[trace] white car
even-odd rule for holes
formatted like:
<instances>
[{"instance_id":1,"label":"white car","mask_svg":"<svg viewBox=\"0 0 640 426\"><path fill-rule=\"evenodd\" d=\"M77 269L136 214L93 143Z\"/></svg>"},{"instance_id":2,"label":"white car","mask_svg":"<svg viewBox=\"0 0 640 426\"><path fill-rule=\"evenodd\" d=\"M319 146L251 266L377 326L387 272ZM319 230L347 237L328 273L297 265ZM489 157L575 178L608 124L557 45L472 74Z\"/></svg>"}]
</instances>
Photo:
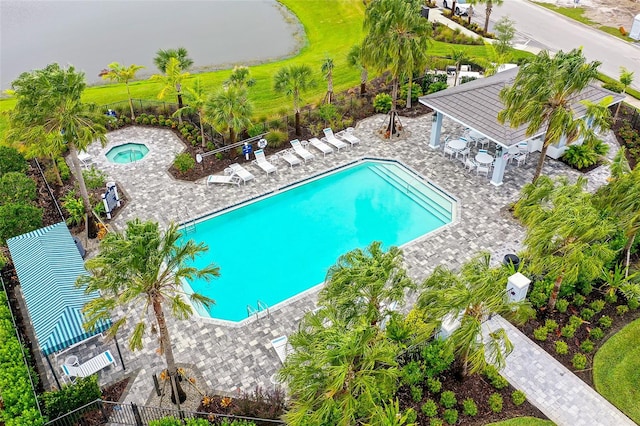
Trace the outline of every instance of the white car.
<instances>
[{"instance_id":1,"label":"white car","mask_svg":"<svg viewBox=\"0 0 640 426\"><path fill-rule=\"evenodd\" d=\"M455 3L455 9L454 11L455 15L467 15L468 11L471 6L471 5L466 2L466 0L456 0ZM453 0L443 0L443 4L444 8L450 9L450 7L453 3Z\"/></svg>"}]
</instances>

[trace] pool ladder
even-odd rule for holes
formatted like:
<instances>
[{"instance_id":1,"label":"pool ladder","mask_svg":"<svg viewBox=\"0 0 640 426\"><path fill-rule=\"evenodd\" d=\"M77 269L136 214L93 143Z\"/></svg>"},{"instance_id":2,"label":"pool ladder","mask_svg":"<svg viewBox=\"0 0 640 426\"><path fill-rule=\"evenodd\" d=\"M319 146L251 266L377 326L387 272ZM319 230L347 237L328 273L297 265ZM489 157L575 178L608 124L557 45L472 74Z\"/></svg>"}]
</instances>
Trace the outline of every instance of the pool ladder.
<instances>
[{"instance_id":1,"label":"pool ladder","mask_svg":"<svg viewBox=\"0 0 640 426\"><path fill-rule=\"evenodd\" d=\"M196 227L196 223L195 219L192 219L184 221L182 220L190 217L188 209L184 206L183 209L182 214L179 212L181 211L177 209L178 223L184 223L184 228L185 233L188 233L192 231L195 231Z\"/></svg>"},{"instance_id":2,"label":"pool ladder","mask_svg":"<svg viewBox=\"0 0 640 426\"><path fill-rule=\"evenodd\" d=\"M257 304L255 308L252 305L248 304L247 307L247 317L250 317L254 315L256 316L256 319L259 319L259 315L261 311L262 312L266 311L268 317L270 317L270 314L268 305L260 300L257 300Z\"/></svg>"}]
</instances>

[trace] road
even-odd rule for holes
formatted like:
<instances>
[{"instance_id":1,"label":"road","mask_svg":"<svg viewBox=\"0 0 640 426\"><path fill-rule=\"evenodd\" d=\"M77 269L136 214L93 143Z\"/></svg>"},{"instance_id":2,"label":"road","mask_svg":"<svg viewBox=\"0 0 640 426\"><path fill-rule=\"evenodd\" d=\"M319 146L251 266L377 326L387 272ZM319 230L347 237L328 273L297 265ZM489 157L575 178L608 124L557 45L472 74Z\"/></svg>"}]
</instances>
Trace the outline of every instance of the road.
<instances>
[{"instance_id":1,"label":"road","mask_svg":"<svg viewBox=\"0 0 640 426\"><path fill-rule=\"evenodd\" d=\"M618 79L621 65L635 73L635 80L631 86L640 91L640 43L632 44L605 33L572 20L525 0L505 0L501 6L494 5L490 19L490 31L493 24L501 17L506 15L515 21L518 33L516 43L527 43L532 46L553 51L561 50L566 51L582 46L584 54L590 61L597 60L601 62L600 71L614 78ZM484 26L485 14L485 6L481 4L477 6L472 20Z\"/></svg>"}]
</instances>

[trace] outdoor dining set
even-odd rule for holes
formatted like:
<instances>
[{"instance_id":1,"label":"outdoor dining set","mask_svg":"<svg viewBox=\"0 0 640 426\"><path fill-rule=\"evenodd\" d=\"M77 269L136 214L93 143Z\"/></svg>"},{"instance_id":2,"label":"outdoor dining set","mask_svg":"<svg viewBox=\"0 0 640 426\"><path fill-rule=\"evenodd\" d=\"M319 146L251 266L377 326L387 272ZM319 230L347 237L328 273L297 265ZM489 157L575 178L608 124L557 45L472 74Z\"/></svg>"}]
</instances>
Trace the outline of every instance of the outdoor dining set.
<instances>
[{"instance_id":1,"label":"outdoor dining set","mask_svg":"<svg viewBox=\"0 0 640 426\"><path fill-rule=\"evenodd\" d=\"M477 175L481 173L488 177L492 169L495 162L496 148L496 144L490 144L490 141L481 134L471 129L467 129L462 136L452 139L446 138L443 148L443 153L445 157L447 156L458 159L463 163L464 167L470 171L475 171ZM506 151L507 155L507 164L515 163L518 167L526 163L528 152L528 145L525 141L513 146ZM493 147L493 151L489 150Z\"/></svg>"}]
</instances>

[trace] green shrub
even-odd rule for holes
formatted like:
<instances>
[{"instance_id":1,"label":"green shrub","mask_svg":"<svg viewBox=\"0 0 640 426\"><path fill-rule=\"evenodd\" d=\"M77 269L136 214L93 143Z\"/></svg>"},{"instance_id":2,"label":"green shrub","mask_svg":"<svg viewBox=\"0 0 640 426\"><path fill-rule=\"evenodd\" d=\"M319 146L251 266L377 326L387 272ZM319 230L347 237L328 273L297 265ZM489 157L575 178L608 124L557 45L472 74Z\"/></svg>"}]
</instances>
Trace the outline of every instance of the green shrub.
<instances>
[{"instance_id":1,"label":"green shrub","mask_svg":"<svg viewBox=\"0 0 640 426\"><path fill-rule=\"evenodd\" d=\"M562 299L562 298L557 300L555 308L561 313L566 313L567 309L568 309L569 303L566 299Z\"/></svg>"},{"instance_id":2,"label":"green shrub","mask_svg":"<svg viewBox=\"0 0 640 426\"><path fill-rule=\"evenodd\" d=\"M326 103L321 105L318 109L318 114L320 118L326 122L332 123L340 117L340 114L336 106L333 104Z\"/></svg>"},{"instance_id":3,"label":"green shrub","mask_svg":"<svg viewBox=\"0 0 640 426\"><path fill-rule=\"evenodd\" d=\"M606 329L611 327L613 321L610 317L605 315L606 316L602 316L598 321L599 325Z\"/></svg>"},{"instance_id":4,"label":"green shrub","mask_svg":"<svg viewBox=\"0 0 640 426\"><path fill-rule=\"evenodd\" d=\"M589 335L590 339L597 340L599 340L603 338L604 337L604 333L602 329L598 327L597 327L590 330Z\"/></svg>"},{"instance_id":5,"label":"green shrub","mask_svg":"<svg viewBox=\"0 0 640 426\"><path fill-rule=\"evenodd\" d=\"M565 341L559 340L555 342L555 349L557 354L562 355L566 355L568 352L568 345Z\"/></svg>"},{"instance_id":6,"label":"green shrub","mask_svg":"<svg viewBox=\"0 0 640 426\"><path fill-rule=\"evenodd\" d=\"M583 295L579 294L575 294L573 298L573 304L578 307L582 306L585 302L585 298Z\"/></svg>"},{"instance_id":7,"label":"green shrub","mask_svg":"<svg viewBox=\"0 0 640 426\"><path fill-rule=\"evenodd\" d=\"M161 419L149 421L149 426L182 426L182 424L180 420L172 416L170 417L166 417Z\"/></svg>"},{"instance_id":8,"label":"green shrub","mask_svg":"<svg viewBox=\"0 0 640 426\"><path fill-rule=\"evenodd\" d=\"M263 124L255 124L257 125L252 125L247 131L248 135L251 137L255 137L263 133L265 133L265 125Z\"/></svg>"},{"instance_id":9,"label":"green shrub","mask_svg":"<svg viewBox=\"0 0 640 426\"><path fill-rule=\"evenodd\" d=\"M519 406L523 404L526 400L526 396L523 391L518 390L516 390L512 392L511 397L514 404L514 405Z\"/></svg>"},{"instance_id":10,"label":"green shrub","mask_svg":"<svg viewBox=\"0 0 640 426\"><path fill-rule=\"evenodd\" d=\"M403 383L410 386L415 385L423 381L424 378L422 370L419 363L415 361L410 362L402 368L402 379Z\"/></svg>"},{"instance_id":11,"label":"green shrub","mask_svg":"<svg viewBox=\"0 0 640 426\"><path fill-rule=\"evenodd\" d=\"M620 305L616 307L616 310L617 314L621 316L629 312L629 307L626 305Z\"/></svg>"},{"instance_id":12,"label":"green shrub","mask_svg":"<svg viewBox=\"0 0 640 426\"><path fill-rule=\"evenodd\" d=\"M454 354L448 345L446 345L444 341L440 339L436 339L424 347L421 353L423 361L424 372L427 377L434 377L447 370L454 361Z\"/></svg>"},{"instance_id":13,"label":"green shrub","mask_svg":"<svg viewBox=\"0 0 640 426\"><path fill-rule=\"evenodd\" d=\"M608 90L612 91L616 93L621 93L624 89L624 87L618 82L609 82L602 84L602 87Z\"/></svg>"},{"instance_id":14,"label":"green shrub","mask_svg":"<svg viewBox=\"0 0 640 426\"><path fill-rule=\"evenodd\" d=\"M36 183L33 179L21 172L7 172L0 179L0 205L8 203L12 203L27 204L36 199L37 195L36 190Z\"/></svg>"},{"instance_id":15,"label":"green shrub","mask_svg":"<svg viewBox=\"0 0 640 426\"><path fill-rule=\"evenodd\" d=\"M184 173L192 169L195 165L195 160L190 154L186 153L181 153L176 155L174 162L174 167L181 172Z\"/></svg>"},{"instance_id":16,"label":"green shrub","mask_svg":"<svg viewBox=\"0 0 640 426\"><path fill-rule=\"evenodd\" d=\"M534 307L539 308L545 306L549 298L549 287L547 282L542 280L535 282L531 291L528 297L530 302Z\"/></svg>"},{"instance_id":17,"label":"green shrub","mask_svg":"<svg viewBox=\"0 0 640 426\"><path fill-rule=\"evenodd\" d=\"M462 406L463 404L463 413L468 416L475 417L478 413L478 409L477 405L473 399L472 398L468 398L463 401Z\"/></svg>"},{"instance_id":18,"label":"green shrub","mask_svg":"<svg viewBox=\"0 0 640 426\"><path fill-rule=\"evenodd\" d=\"M545 327L539 327L534 330L533 334L535 339L539 341L546 341L547 339L548 333L548 329Z\"/></svg>"},{"instance_id":19,"label":"green shrub","mask_svg":"<svg viewBox=\"0 0 640 426\"><path fill-rule=\"evenodd\" d=\"M614 304L616 303L618 298L616 293L607 293L604 298L604 299L607 303Z\"/></svg>"},{"instance_id":20,"label":"green shrub","mask_svg":"<svg viewBox=\"0 0 640 426\"><path fill-rule=\"evenodd\" d=\"M477 77L469 76L462 76L460 79L460 83L458 84L463 84L468 82L473 81L477 79Z\"/></svg>"},{"instance_id":21,"label":"green shrub","mask_svg":"<svg viewBox=\"0 0 640 426\"><path fill-rule=\"evenodd\" d=\"M411 102L417 102L419 97L422 96L423 92L422 87L416 83L412 83L411 88ZM399 99L406 100L408 92L408 88L409 86L407 82L401 86L400 90Z\"/></svg>"},{"instance_id":22,"label":"green shrub","mask_svg":"<svg viewBox=\"0 0 640 426\"><path fill-rule=\"evenodd\" d=\"M581 353L576 353L578 354L575 354L571 361L572 364L575 369L579 370L583 370L586 368L587 364L587 359L585 355Z\"/></svg>"},{"instance_id":23,"label":"green shrub","mask_svg":"<svg viewBox=\"0 0 640 426\"><path fill-rule=\"evenodd\" d=\"M595 314L595 313L592 309L588 308L583 308L580 314L581 318L587 321L591 320Z\"/></svg>"},{"instance_id":24,"label":"green shrub","mask_svg":"<svg viewBox=\"0 0 640 426\"><path fill-rule=\"evenodd\" d=\"M503 406L503 400L502 396L498 393L493 393L488 399L488 404L492 412L497 413L498 413L502 412Z\"/></svg>"},{"instance_id":25,"label":"green shrub","mask_svg":"<svg viewBox=\"0 0 640 426\"><path fill-rule=\"evenodd\" d=\"M577 329L577 328L571 325L567 325L561 328L561 335L564 337L569 338L573 338Z\"/></svg>"},{"instance_id":26,"label":"green shrub","mask_svg":"<svg viewBox=\"0 0 640 426\"><path fill-rule=\"evenodd\" d=\"M432 393L438 393L440 392L442 388L442 384L440 380L436 378L428 378L427 381L427 386L428 390Z\"/></svg>"},{"instance_id":27,"label":"green shrub","mask_svg":"<svg viewBox=\"0 0 640 426\"><path fill-rule=\"evenodd\" d=\"M551 319L547 319L545 322L545 326L544 327L550 332L555 332L558 328L559 327L557 322L556 321Z\"/></svg>"},{"instance_id":28,"label":"green shrub","mask_svg":"<svg viewBox=\"0 0 640 426\"><path fill-rule=\"evenodd\" d=\"M582 282L578 284L577 285L582 295L587 296L593 291L593 287L591 283L587 282Z\"/></svg>"},{"instance_id":29,"label":"green shrub","mask_svg":"<svg viewBox=\"0 0 640 426\"><path fill-rule=\"evenodd\" d=\"M585 144L579 145L570 145L563 155L563 159L567 164L580 170L596 164L600 157L593 149Z\"/></svg>"},{"instance_id":30,"label":"green shrub","mask_svg":"<svg viewBox=\"0 0 640 426\"><path fill-rule=\"evenodd\" d=\"M569 319L569 320L568 324L572 326L577 328L581 326L582 325L584 321L581 318L574 315L572 315Z\"/></svg>"},{"instance_id":31,"label":"green shrub","mask_svg":"<svg viewBox=\"0 0 640 426\"><path fill-rule=\"evenodd\" d=\"M264 136L267 141L269 146L276 148L281 147L287 140L288 136L285 132L277 130L272 130Z\"/></svg>"},{"instance_id":32,"label":"green shrub","mask_svg":"<svg viewBox=\"0 0 640 426\"><path fill-rule=\"evenodd\" d=\"M68 165L63 157L60 157L56 158L56 163L60 177L64 183L65 182L68 181L71 175L71 173L70 169Z\"/></svg>"},{"instance_id":33,"label":"green shrub","mask_svg":"<svg viewBox=\"0 0 640 426\"><path fill-rule=\"evenodd\" d=\"M0 244L5 245L7 239L41 228L43 225L42 219L43 213L41 209L34 206L25 204L8 203L0 207Z\"/></svg>"},{"instance_id":34,"label":"green shrub","mask_svg":"<svg viewBox=\"0 0 640 426\"><path fill-rule=\"evenodd\" d=\"M392 98L390 94L384 93L380 93L375 96L373 103L374 110L379 113L387 113L391 110L392 102Z\"/></svg>"},{"instance_id":35,"label":"green shrub","mask_svg":"<svg viewBox=\"0 0 640 426\"><path fill-rule=\"evenodd\" d=\"M443 414L443 418L447 424L451 425L455 425L457 423L459 415L457 410L455 409L446 409Z\"/></svg>"},{"instance_id":36,"label":"green shrub","mask_svg":"<svg viewBox=\"0 0 640 426\"><path fill-rule=\"evenodd\" d=\"M420 386L412 385L414 386L410 386L410 391L412 398L414 402L418 402L422 400L423 396L423 390Z\"/></svg>"},{"instance_id":37,"label":"green shrub","mask_svg":"<svg viewBox=\"0 0 640 426\"><path fill-rule=\"evenodd\" d=\"M406 420L406 424L414 424L417 420L418 413L412 408L410 406L405 412Z\"/></svg>"},{"instance_id":38,"label":"green shrub","mask_svg":"<svg viewBox=\"0 0 640 426\"><path fill-rule=\"evenodd\" d=\"M85 378L78 377L75 383L70 385L64 385L60 391L45 392L42 396L45 412L48 417L54 419L62 415L72 411L101 397L101 392L96 374Z\"/></svg>"},{"instance_id":39,"label":"green shrub","mask_svg":"<svg viewBox=\"0 0 640 426\"><path fill-rule=\"evenodd\" d=\"M68 215L66 222L69 225L76 225L81 224L84 220L85 213L84 204L82 198L76 196L75 192L73 190L69 192L61 199L63 208L67 211Z\"/></svg>"},{"instance_id":40,"label":"green shrub","mask_svg":"<svg viewBox=\"0 0 640 426\"><path fill-rule=\"evenodd\" d=\"M640 308L640 300L639 300L635 298L630 298L627 303L627 307L628 306L630 310L634 310L638 309L639 306Z\"/></svg>"},{"instance_id":41,"label":"green shrub","mask_svg":"<svg viewBox=\"0 0 640 426\"><path fill-rule=\"evenodd\" d=\"M85 183L87 189L92 190L100 188L104 188L106 184L106 174L102 171L92 166L91 168L82 172Z\"/></svg>"},{"instance_id":42,"label":"green shrub","mask_svg":"<svg viewBox=\"0 0 640 426\"><path fill-rule=\"evenodd\" d=\"M594 348L594 344L591 340L587 339L581 343L580 348L583 352L588 353L589 353L593 352Z\"/></svg>"},{"instance_id":43,"label":"green shrub","mask_svg":"<svg viewBox=\"0 0 640 426\"><path fill-rule=\"evenodd\" d=\"M1 176L9 172L18 172L23 173L27 171L28 165L26 160L23 155L19 153L16 149L5 146L0 146L0 176Z\"/></svg>"},{"instance_id":44,"label":"green shrub","mask_svg":"<svg viewBox=\"0 0 640 426\"><path fill-rule=\"evenodd\" d=\"M452 391L445 391L441 393L440 403L441 405L446 408L450 408L454 407L457 403L457 400L454 392Z\"/></svg>"},{"instance_id":45,"label":"green shrub","mask_svg":"<svg viewBox=\"0 0 640 426\"><path fill-rule=\"evenodd\" d=\"M598 299L600 300L595 300L592 302L590 304L591 309L596 313L600 313L604 308L606 306L606 302L603 300L602 300Z\"/></svg>"},{"instance_id":46,"label":"green shrub","mask_svg":"<svg viewBox=\"0 0 640 426\"><path fill-rule=\"evenodd\" d=\"M443 422L441 419L437 418L431 418L429 424L429 426L443 426Z\"/></svg>"},{"instance_id":47,"label":"green shrub","mask_svg":"<svg viewBox=\"0 0 640 426\"><path fill-rule=\"evenodd\" d=\"M499 390L504 388L508 386L508 381L503 377L502 377L494 365L488 365L484 368L483 373L490 382L493 387Z\"/></svg>"},{"instance_id":48,"label":"green shrub","mask_svg":"<svg viewBox=\"0 0 640 426\"><path fill-rule=\"evenodd\" d=\"M438 412L438 407L436 403L436 402L431 399L429 399L421 406L421 410L424 415L428 417L433 417L437 416Z\"/></svg>"}]
</instances>

